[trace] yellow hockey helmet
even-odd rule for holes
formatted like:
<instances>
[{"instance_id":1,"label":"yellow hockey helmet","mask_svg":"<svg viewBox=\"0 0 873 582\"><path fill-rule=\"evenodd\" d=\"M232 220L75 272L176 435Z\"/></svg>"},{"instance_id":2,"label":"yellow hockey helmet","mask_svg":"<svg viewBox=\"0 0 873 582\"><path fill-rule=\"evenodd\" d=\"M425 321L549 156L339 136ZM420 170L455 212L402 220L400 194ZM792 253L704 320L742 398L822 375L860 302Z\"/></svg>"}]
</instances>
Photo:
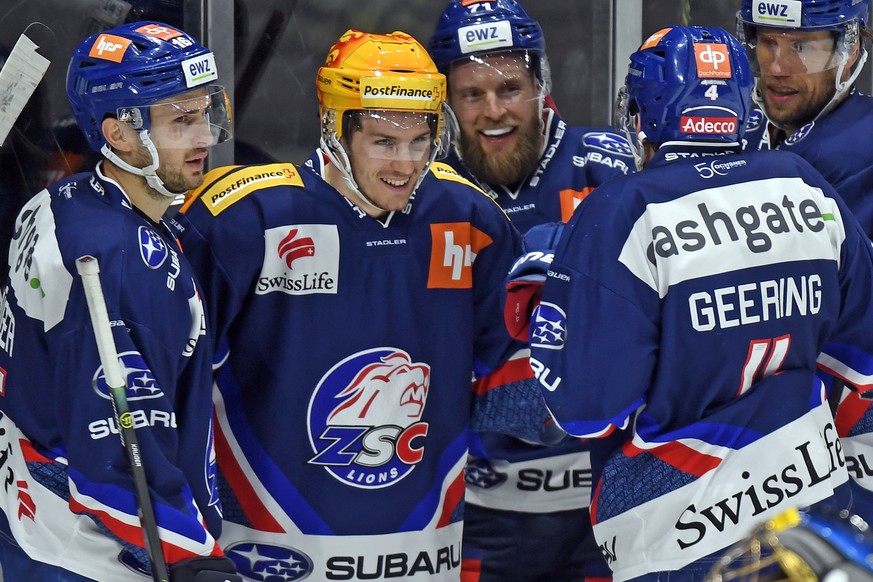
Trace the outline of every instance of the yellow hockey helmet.
<instances>
[{"instance_id":1,"label":"yellow hockey helmet","mask_svg":"<svg viewBox=\"0 0 873 582\"><path fill-rule=\"evenodd\" d=\"M323 133L335 133L337 138L342 137L342 121L345 111L371 109L409 111L436 114L438 121L437 126L443 126L443 105L446 95L446 78L438 70L425 48L409 34L398 31L387 34L377 34L348 29L330 49L324 64L318 71L316 83Z\"/></svg>"}]
</instances>

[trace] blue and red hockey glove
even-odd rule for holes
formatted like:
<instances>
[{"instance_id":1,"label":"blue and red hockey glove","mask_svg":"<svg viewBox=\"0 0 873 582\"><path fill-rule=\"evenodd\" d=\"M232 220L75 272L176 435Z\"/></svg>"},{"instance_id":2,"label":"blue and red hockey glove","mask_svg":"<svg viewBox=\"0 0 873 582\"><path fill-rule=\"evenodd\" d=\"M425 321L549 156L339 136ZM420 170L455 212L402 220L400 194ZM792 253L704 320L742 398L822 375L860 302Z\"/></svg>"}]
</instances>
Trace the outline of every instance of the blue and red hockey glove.
<instances>
[{"instance_id":1,"label":"blue and red hockey glove","mask_svg":"<svg viewBox=\"0 0 873 582\"><path fill-rule=\"evenodd\" d=\"M564 226L562 222L541 224L532 228L524 235L521 246L522 254L515 262L505 280L504 318L506 327L512 337L518 340L528 342L531 313L539 302L545 280Z\"/></svg>"}]
</instances>

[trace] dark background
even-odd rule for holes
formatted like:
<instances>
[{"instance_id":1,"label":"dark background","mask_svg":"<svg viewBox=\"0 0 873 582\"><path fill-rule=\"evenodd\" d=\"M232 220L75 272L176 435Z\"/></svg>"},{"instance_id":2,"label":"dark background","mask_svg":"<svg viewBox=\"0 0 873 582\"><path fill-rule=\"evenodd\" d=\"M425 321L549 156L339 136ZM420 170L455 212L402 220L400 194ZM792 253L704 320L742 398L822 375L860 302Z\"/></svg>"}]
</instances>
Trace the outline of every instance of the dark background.
<instances>
[{"instance_id":1,"label":"dark background","mask_svg":"<svg viewBox=\"0 0 873 582\"><path fill-rule=\"evenodd\" d=\"M374 32L406 31L426 44L445 2L439 0L0 0L0 45L8 51L27 26L44 53L53 63L27 109L0 151L0 183L23 197L59 177L53 150L71 151L81 147L75 128L71 123L63 87L68 59L73 47L90 33L123 21L153 19L180 26L203 41L198 28L210 10L232 23L232 33L222 32L205 41L215 51L233 59L233 78L219 60L221 81L233 90L235 109L235 145L214 156L220 163L244 163L270 159L301 162L317 144L319 132L314 77L329 48L348 27ZM617 36L630 30L633 45L638 45L644 37L668 24L720 25L732 31L739 0L529 0L523 3L530 15L542 22L552 71L554 97L564 118L573 125L603 125L611 123L612 100L622 77L628 53L619 56L613 48ZM616 7L631 13L631 17L614 23ZM76 171L78 159L73 159L67 170Z\"/></svg>"}]
</instances>

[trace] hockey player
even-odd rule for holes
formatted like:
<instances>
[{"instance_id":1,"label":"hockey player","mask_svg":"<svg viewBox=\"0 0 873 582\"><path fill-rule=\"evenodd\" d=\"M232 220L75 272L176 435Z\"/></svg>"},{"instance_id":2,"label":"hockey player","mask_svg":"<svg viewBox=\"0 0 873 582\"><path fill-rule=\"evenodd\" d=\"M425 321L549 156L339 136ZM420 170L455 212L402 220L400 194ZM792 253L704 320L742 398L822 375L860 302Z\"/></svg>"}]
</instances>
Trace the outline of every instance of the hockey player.
<instances>
[{"instance_id":1,"label":"hockey player","mask_svg":"<svg viewBox=\"0 0 873 582\"><path fill-rule=\"evenodd\" d=\"M216 542L221 525L212 437L211 372L212 348L205 336L205 311L191 269L162 215L176 195L202 183L208 147L230 137L230 114L224 89L218 84L213 54L183 31L155 22L134 22L90 36L76 47L68 69L67 92L72 110L91 147L105 158L89 173L74 175L36 194L18 214L9 256L9 282L3 295L0 352L0 455L4 486L0 491L0 563L6 580L149 580L152 567L145 549L131 469L122 445L76 262L87 254L97 259L114 341L126 381L126 394L134 427L161 542L171 581L211 582L240 580Z\"/></svg>"},{"instance_id":2,"label":"hockey player","mask_svg":"<svg viewBox=\"0 0 873 582\"><path fill-rule=\"evenodd\" d=\"M629 135L637 137L640 172L599 186L564 228L531 324L531 361L556 422L571 435L601 439L615 433L621 444L609 448L609 438L591 445L597 473L591 511L595 535L618 580L701 580L718 552L748 535L755 526L792 506L849 502L841 497L848 475L817 366L862 390L871 386L873 305L868 298L873 279L873 254L869 240L831 185L803 159L786 151L741 153L741 142L751 103L752 77L744 50L735 38L718 28L672 27L656 32L632 55L619 112Z\"/></svg>"},{"instance_id":3,"label":"hockey player","mask_svg":"<svg viewBox=\"0 0 873 582\"><path fill-rule=\"evenodd\" d=\"M873 236L873 162L873 145L867 137L873 127L873 98L861 94L853 87L867 59L870 34L866 29L870 8L870 0L744 0L737 16L737 34L746 46L757 82L753 96L761 109L754 111L750 119L746 138L753 149L787 149L805 158L836 188L858 219L868 236Z\"/></svg>"},{"instance_id":4,"label":"hockey player","mask_svg":"<svg viewBox=\"0 0 873 582\"><path fill-rule=\"evenodd\" d=\"M750 148L757 149L784 149L802 156L832 184L858 219L869 238L873 236L873 146L868 137L873 130L873 98L859 93L854 84L866 60L870 34L866 29L870 8L869 0L806 0L790 2L764 2L745 0L738 14L738 35L744 42L758 80L753 96L762 109L752 112L747 133ZM854 495L853 511L873 522L873 436L867 428L873 419L869 403L850 390L843 390L837 414L837 427L844 446ZM791 18L767 18L762 5L772 4Z\"/></svg>"},{"instance_id":5,"label":"hockey player","mask_svg":"<svg viewBox=\"0 0 873 582\"><path fill-rule=\"evenodd\" d=\"M430 55L447 78L448 100L458 126L450 163L499 202L522 233L541 223L568 220L576 206L600 183L633 170L632 152L624 137L609 129L571 126L561 119L549 97L550 77L543 32L539 23L528 15L516 0L470 1L452 0L442 12L430 42ZM591 495L591 466L586 444L577 438L555 447L538 447L501 434L476 433L471 444L471 458L467 468L467 494L465 508L464 557L465 580L571 580L609 576L609 571L592 537L588 508Z\"/></svg>"},{"instance_id":6,"label":"hockey player","mask_svg":"<svg viewBox=\"0 0 873 582\"><path fill-rule=\"evenodd\" d=\"M320 146L302 167L288 163L215 169L184 206L179 221L182 242L206 290L208 314L226 345L216 377L218 464L223 481L224 531L221 541L242 574L259 581L269 572L321 580L459 580L465 465L472 398L470 374L485 375L525 345L511 339L503 324L499 292L518 247L518 233L492 199L435 158L445 144L443 108L445 81L420 43L400 31L387 35L348 30L331 49L317 76L322 133ZM530 394L543 404L536 384L529 381ZM525 407L520 402L503 412L514 414Z\"/></svg>"},{"instance_id":7,"label":"hockey player","mask_svg":"<svg viewBox=\"0 0 873 582\"><path fill-rule=\"evenodd\" d=\"M539 23L528 15L516 0L474 1L452 0L441 14L428 48L441 72L447 75L448 99L458 129L449 162L498 201L521 232L544 222L567 221L575 208L593 188L614 176L626 174L633 169L630 148L623 137L606 128L568 126L559 116L549 95L551 81L543 33Z\"/></svg>"}]
</instances>

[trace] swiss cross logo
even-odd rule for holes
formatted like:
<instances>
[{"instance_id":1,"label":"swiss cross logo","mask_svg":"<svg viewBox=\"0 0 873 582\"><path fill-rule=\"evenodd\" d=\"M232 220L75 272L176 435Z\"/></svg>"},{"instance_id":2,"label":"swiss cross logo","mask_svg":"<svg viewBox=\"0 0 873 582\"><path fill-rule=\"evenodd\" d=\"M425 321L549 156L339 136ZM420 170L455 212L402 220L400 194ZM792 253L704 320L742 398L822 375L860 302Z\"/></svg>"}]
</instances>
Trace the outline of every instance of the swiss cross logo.
<instances>
[{"instance_id":1,"label":"swiss cross logo","mask_svg":"<svg viewBox=\"0 0 873 582\"><path fill-rule=\"evenodd\" d=\"M0 397L5 397L5 391L7 374L6 370L0 367Z\"/></svg>"},{"instance_id":2,"label":"swiss cross logo","mask_svg":"<svg viewBox=\"0 0 873 582\"><path fill-rule=\"evenodd\" d=\"M562 222L568 222L577 206L595 189L592 187L587 187L580 190L565 189L560 191L559 196L561 212L561 218Z\"/></svg>"},{"instance_id":3,"label":"swiss cross logo","mask_svg":"<svg viewBox=\"0 0 873 582\"><path fill-rule=\"evenodd\" d=\"M732 77L731 68L728 49L726 45L721 43L703 43L694 45L695 53L697 64L698 78L706 79L709 78L719 78L723 79Z\"/></svg>"},{"instance_id":4,"label":"swiss cross logo","mask_svg":"<svg viewBox=\"0 0 873 582\"><path fill-rule=\"evenodd\" d=\"M315 244L312 238L307 236L298 236L298 229L291 229L286 237L284 237L278 246L278 253L283 258L289 269L293 269L293 262L302 257L311 257L315 256L316 249Z\"/></svg>"},{"instance_id":5,"label":"swiss cross logo","mask_svg":"<svg viewBox=\"0 0 873 582\"><path fill-rule=\"evenodd\" d=\"M468 223L439 223L431 225L432 245L428 282L428 288L472 288L472 266L477 254L493 242L489 236Z\"/></svg>"},{"instance_id":6,"label":"swiss cross logo","mask_svg":"<svg viewBox=\"0 0 873 582\"><path fill-rule=\"evenodd\" d=\"M136 29L137 32L163 40L168 41L172 39L184 35L181 31L158 24L147 24Z\"/></svg>"},{"instance_id":7,"label":"swiss cross logo","mask_svg":"<svg viewBox=\"0 0 873 582\"><path fill-rule=\"evenodd\" d=\"M108 34L100 34L89 52L89 56L119 63L123 60L124 54L131 41L122 37Z\"/></svg>"}]
</instances>

